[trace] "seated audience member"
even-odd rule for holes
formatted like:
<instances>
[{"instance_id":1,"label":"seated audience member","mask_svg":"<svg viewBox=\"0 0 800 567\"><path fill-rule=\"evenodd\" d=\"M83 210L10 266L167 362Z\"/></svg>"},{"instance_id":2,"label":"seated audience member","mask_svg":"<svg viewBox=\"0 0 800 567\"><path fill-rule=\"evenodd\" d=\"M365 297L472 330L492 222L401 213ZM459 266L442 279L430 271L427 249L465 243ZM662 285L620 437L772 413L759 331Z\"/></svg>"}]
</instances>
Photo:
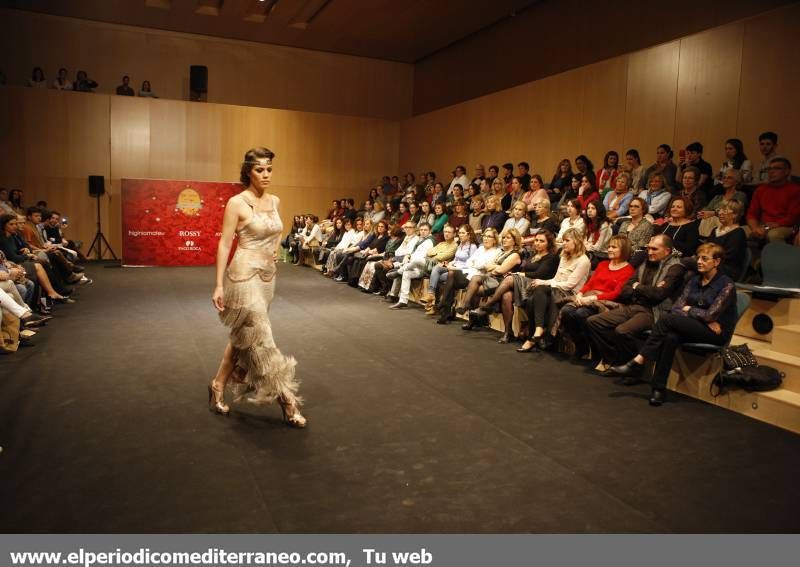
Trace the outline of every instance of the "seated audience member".
<instances>
[{"instance_id":1,"label":"seated audience member","mask_svg":"<svg viewBox=\"0 0 800 567\"><path fill-rule=\"evenodd\" d=\"M624 172L620 172L616 178L614 190L607 193L603 201L603 205L606 211L607 218L613 221L620 217L626 216L628 212L628 205L630 201L634 196L630 189L630 177L628 173Z\"/></svg>"},{"instance_id":2,"label":"seated audience member","mask_svg":"<svg viewBox=\"0 0 800 567\"><path fill-rule=\"evenodd\" d=\"M532 280L529 285L529 297L526 303L526 310L528 317L528 324L533 333L517 351L522 352L529 352L539 349L547 349L550 345L553 328L560 303L573 297L588 279L590 271L590 261L584 250L582 233L571 228L563 236L563 243L558 269L554 277L545 280L539 279Z\"/></svg>"},{"instance_id":3,"label":"seated audience member","mask_svg":"<svg viewBox=\"0 0 800 567\"><path fill-rule=\"evenodd\" d=\"M506 214L501 207L501 202L496 196L492 196L487 200L486 205L487 215L482 220L482 230L492 228L498 231L501 230L504 225L506 218Z\"/></svg>"},{"instance_id":4,"label":"seated audience member","mask_svg":"<svg viewBox=\"0 0 800 567\"><path fill-rule=\"evenodd\" d=\"M694 217L694 211L691 204L683 197L678 196L671 201L669 210L670 214L669 222L658 227L653 231L656 233L664 234L670 237L673 243L673 247L681 253L685 258L693 255L699 244L698 222Z\"/></svg>"},{"instance_id":5,"label":"seated audience member","mask_svg":"<svg viewBox=\"0 0 800 567\"><path fill-rule=\"evenodd\" d=\"M46 240L63 251L70 251L71 260L76 258L80 262L89 261L80 250L82 243L77 241L69 240L64 237L63 230L66 229L68 224L58 211L51 211L49 217L44 222L42 226L43 235Z\"/></svg>"},{"instance_id":6,"label":"seated audience member","mask_svg":"<svg viewBox=\"0 0 800 567\"><path fill-rule=\"evenodd\" d=\"M601 201L601 197L595 184L594 175L583 175L580 179L580 185L578 191L578 195L577 199L580 204L580 210L584 210L588 203L594 201Z\"/></svg>"},{"instance_id":7,"label":"seated audience member","mask_svg":"<svg viewBox=\"0 0 800 567\"><path fill-rule=\"evenodd\" d=\"M551 181L549 191L551 203L558 202L566 191L570 189L573 176L572 165L569 159L564 158L560 161L556 171Z\"/></svg>"},{"instance_id":8,"label":"seated audience member","mask_svg":"<svg viewBox=\"0 0 800 567\"><path fill-rule=\"evenodd\" d=\"M84 268L71 262L57 247L44 240L39 228L42 220L42 211L37 207L28 207L25 222L21 227L19 233L28 245L27 247L44 261L49 262L61 277L65 283L70 284L81 282L88 283L88 279L79 275L84 272Z\"/></svg>"},{"instance_id":9,"label":"seated audience member","mask_svg":"<svg viewBox=\"0 0 800 567\"><path fill-rule=\"evenodd\" d=\"M440 286L446 282L448 275L448 270L464 270L467 266L467 262L477 249L475 233L469 224L463 224L458 229L458 241L454 250L452 260L436 260L431 267L427 292L423 298L423 303L426 308L426 314L433 315L438 314L437 301L437 293ZM447 234L444 241L447 242Z\"/></svg>"},{"instance_id":10,"label":"seated audience member","mask_svg":"<svg viewBox=\"0 0 800 567\"><path fill-rule=\"evenodd\" d=\"M630 262L636 269L646 257L645 249L654 231L654 226L645 216L648 211L648 206L644 199L640 197L635 197L629 204L629 218L622 221L618 233L627 237L633 252Z\"/></svg>"},{"instance_id":11,"label":"seated audience member","mask_svg":"<svg viewBox=\"0 0 800 567\"><path fill-rule=\"evenodd\" d=\"M438 202L433 205L433 212L429 215L431 228L432 233L437 242L441 242L444 238L444 228L448 223L449 217L445 210L445 206L444 203ZM466 217L464 213L465 208L462 201L454 204L454 210L460 206L461 210L462 221L459 225L466 221Z\"/></svg>"},{"instance_id":12,"label":"seated audience member","mask_svg":"<svg viewBox=\"0 0 800 567\"><path fill-rule=\"evenodd\" d=\"M375 271L376 266L385 261L391 261L395 257L395 253L403 242L405 234L402 228L397 225L389 229L389 237L386 242L383 254L376 254L372 256L367 256L365 264L358 279L358 286L362 292L368 293L374 290L373 284ZM380 245L380 237L376 239L376 243Z\"/></svg>"},{"instance_id":13,"label":"seated audience member","mask_svg":"<svg viewBox=\"0 0 800 567\"><path fill-rule=\"evenodd\" d=\"M323 276L334 277L333 270L343 259L344 251L354 245L363 238L363 220L358 218L354 223L345 217L344 234L334 248L332 248L322 269Z\"/></svg>"},{"instance_id":14,"label":"seated audience member","mask_svg":"<svg viewBox=\"0 0 800 567\"><path fill-rule=\"evenodd\" d=\"M433 185L433 189L430 195L430 202L433 203L441 202L446 204L447 200L447 197L442 183L436 180Z\"/></svg>"},{"instance_id":15,"label":"seated audience member","mask_svg":"<svg viewBox=\"0 0 800 567\"><path fill-rule=\"evenodd\" d=\"M374 227L379 222L385 218L386 214L385 208L383 204L380 200L373 200L373 210L370 219Z\"/></svg>"},{"instance_id":16,"label":"seated audience member","mask_svg":"<svg viewBox=\"0 0 800 567\"><path fill-rule=\"evenodd\" d=\"M26 215L26 208L23 204L23 191L19 189L13 189L9 192L9 196L8 200L14 211L17 215L24 216ZM46 202L40 201L36 206L40 208L46 208Z\"/></svg>"},{"instance_id":17,"label":"seated audience member","mask_svg":"<svg viewBox=\"0 0 800 567\"><path fill-rule=\"evenodd\" d=\"M422 217L422 213L418 204L414 201L410 201L408 204L409 221L419 225Z\"/></svg>"},{"instance_id":18,"label":"seated audience member","mask_svg":"<svg viewBox=\"0 0 800 567\"><path fill-rule=\"evenodd\" d=\"M744 208L738 200L733 199L722 203L717 213L719 223L706 240L706 243L716 244L722 247L724 252L724 257L718 271L727 275L735 281L739 278L745 268L744 264L746 260L747 238L745 231L739 224Z\"/></svg>"},{"instance_id":19,"label":"seated audience member","mask_svg":"<svg viewBox=\"0 0 800 567\"><path fill-rule=\"evenodd\" d=\"M638 194L640 190L644 189L647 179L645 176L645 169L641 162L640 153L635 149L631 149L626 152L624 164L622 166L622 170L630 176L630 187L634 194Z\"/></svg>"},{"instance_id":20,"label":"seated audience member","mask_svg":"<svg viewBox=\"0 0 800 567\"><path fill-rule=\"evenodd\" d=\"M534 235L544 230L548 231L553 235L557 234L559 230L559 226L551 215L551 203L548 201L540 201L536 203L536 207L534 211L534 217L530 225L530 233Z\"/></svg>"},{"instance_id":21,"label":"seated audience member","mask_svg":"<svg viewBox=\"0 0 800 567\"><path fill-rule=\"evenodd\" d=\"M67 70L64 68L60 68L58 72L57 78L52 82L51 88L58 90L73 90L73 85L71 81L67 78Z\"/></svg>"},{"instance_id":22,"label":"seated audience member","mask_svg":"<svg viewBox=\"0 0 800 567\"><path fill-rule=\"evenodd\" d=\"M376 261L382 259L389 239L388 224L383 219L374 224L374 236L368 246L352 255L348 255L345 261L346 267L342 273L350 287L357 287L358 283L367 264L372 261Z\"/></svg>"},{"instance_id":23,"label":"seated audience member","mask_svg":"<svg viewBox=\"0 0 800 567\"><path fill-rule=\"evenodd\" d=\"M625 384L637 383L646 363L651 361L655 363L652 381L652 391L649 403L653 406L660 406L665 399L665 391L676 350L681 344L690 342L725 345L731 340L737 320L736 289L733 280L718 270L725 253L719 245L703 244L697 250L697 274L690 279L672 308L657 321L652 333L639 353L624 365L610 367L609 372L626 377Z\"/></svg>"},{"instance_id":24,"label":"seated audience member","mask_svg":"<svg viewBox=\"0 0 800 567\"><path fill-rule=\"evenodd\" d=\"M300 234L300 238L296 242L296 252L293 254L296 258L295 264L300 265L305 265L306 256L310 254L313 255L314 251L321 245L323 237L322 232L318 223L318 216L311 214L305 216L305 226L303 230Z\"/></svg>"},{"instance_id":25,"label":"seated audience member","mask_svg":"<svg viewBox=\"0 0 800 567\"><path fill-rule=\"evenodd\" d=\"M432 228L435 221L435 215L429 202L423 199L419 204L420 218L420 223L426 223ZM438 231L441 232L441 229Z\"/></svg>"},{"instance_id":26,"label":"seated audience member","mask_svg":"<svg viewBox=\"0 0 800 567\"><path fill-rule=\"evenodd\" d=\"M794 227L800 220L800 185L791 181L791 164L788 159L781 157L771 158L767 172L768 176L768 183L760 185L753 195L747 214L747 222L751 230L751 236L754 240L773 242L783 242L793 233Z\"/></svg>"},{"instance_id":27,"label":"seated audience member","mask_svg":"<svg viewBox=\"0 0 800 567\"><path fill-rule=\"evenodd\" d=\"M116 95L121 96L135 96L134 89L130 85L130 77L126 75L122 77L122 84L116 87Z\"/></svg>"},{"instance_id":28,"label":"seated audience member","mask_svg":"<svg viewBox=\"0 0 800 567\"><path fill-rule=\"evenodd\" d=\"M403 227L411 220L411 216L408 210L408 206L405 202L401 201L398 205L397 218L395 224L398 226ZM416 223L415 226L416 229Z\"/></svg>"},{"instance_id":29,"label":"seated audience member","mask_svg":"<svg viewBox=\"0 0 800 567\"><path fill-rule=\"evenodd\" d=\"M704 208L708 201L708 193L699 187L697 183L699 172L697 168L691 166L684 169L681 177L683 186L681 190L678 194L690 205L693 211L699 211Z\"/></svg>"},{"instance_id":30,"label":"seated audience member","mask_svg":"<svg viewBox=\"0 0 800 567\"><path fill-rule=\"evenodd\" d=\"M385 207L385 212L384 219L386 219L389 225L390 233L392 228L396 227L400 228L400 225L398 224L401 214L399 210L395 207L392 201L387 201Z\"/></svg>"},{"instance_id":31,"label":"seated audience member","mask_svg":"<svg viewBox=\"0 0 800 567\"><path fill-rule=\"evenodd\" d=\"M12 205L9 200L9 193L8 189L0 187L0 214L16 215L17 213Z\"/></svg>"},{"instance_id":32,"label":"seated audience member","mask_svg":"<svg viewBox=\"0 0 800 567\"><path fill-rule=\"evenodd\" d=\"M683 288L685 268L681 263L680 253L672 249L671 239L665 235L653 236L647 246L647 261L640 265L635 274L627 281L617 299L621 306L589 317L586 322L594 358L600 361L596 368L602 373L611 365L630 360L638 351L636 336L646 330L652 329L653 325L664 313L668 312L674 300Z\"/></svg>"},{"instance_id":33,"label":"seated audience member","mask_svg":"<svg viewBox=\"0 0 800 567\"><path fill-rule=\"evenodd\" d=\"M466 168L462 165L456 166L453 179L448 187L447 192L448 195L452 194L455 185L460 185L462 192L464 187L468 186L469 182L466 176Z\"/></svg>"},{"instance_id":34,"label":"seated audience member","mask_svg":"<svg viewBox=\"0 0 800 567\"><path fill-rule=\"evenodd\" d=\"M445 203L448 210L452 211L455 202L459 200L463 200L464 196L463 195L464 191L460 184L456 184L453 188L452 192L447 195Z\"/></svg>"},{"instance_id":35,"label":"seated audience member","mask_svg":"<svg viewBox=\"0 0 800 567\"><path fill-rule=\"evenodd\" d=\"M681 156L681 160L678 166L678 175L683 183L683 187L686 188L684 174L687 169L691 167L697 168L698 172L695 178L695 187L701 190L707 196L713 189L713 173L711 165L702 158L703 150L703 145L698 142L694 142L685 147L685 154Z\"/></svg>"},{"instance_id":36,"label":"seated audience member","mask_svg":"<svg viewBox=\"0 0 800 567\"><path fill-rule=\"evenodd\" d=\"M490 189L491 189L489 194L483 196L484 200L484 203L486 203L490 197L494 196L501 201L505 197L508 192L507 189L511 184L513 180L513 176L509 179L508 186L502 178L496 178L493 182Z\"/></svg>"},{"instance_id":37,"label":"seated audience member","mask_svg":"<svg viewBox=\"0 0 800 567\"><path fill-rule=\"evenodd\" d=\"M581 154L574 159L577 172L576 175L579 179L588 174L589 174L596 186L596 176L594 172L594 167L592 163L587 156Z\"/></svg>"},{"instance_id":38,"label":"seated audience member","mask_svg":"<svg viewBox=\"0 0 800 567\"><path fill-rule=\"evenodd\" d=\"M141 97L150 98L160 98L152 90L150 81L144 80L139 91L137 96Z\"/></svg>"},{"instance_id":39,"label":"seated audience member","mask_svg":"<svg viewBox=\"0 0 800 567\"><path fill-rule=\"evenodd\" d=\"M634 269L628 262L631 251L630 244L625 236L617 235L612 237L608 244L608 260L600 263L589 279L578 292L572 300L562 307L560 316L564 331L570 336L575 345L575 358L580 359L589 354L589 339L586 322L589 317L616 305L615 301L620 294L625 283L632 277Z\"/></svg>"},{"instance_id":40,"label":"seated audience member","mask_svg":"<svg viewBox=\"0 0 800 567\"><path fill-rule=\"evenodd\" d=\"M415 223L409 221L402 226L405 236L402 242L394 251L394 256L386 259L375 264L373 280L372 285L369 289L376 289L375 294L385 296L389 293L391 282L387 275L389 272L398 268L403 264L407 262L416 247L420 242L420 238L417 232L417 227Z\"/></svg>"},{"instance_id":41,"label":"seated audience member","mask_svg":"<svg viewBox=\"0 0 800 567\"><path fill-rule=\"evenodd\" d=\"M742 178L739 171L734 169L728 169L723 175L721 187L723 192L714 196L702 210L698 212L698 218L700 222L699 228L699 232L702 237L707 237L715 227L719 225L719 221L717 216L720 208L723 204L731 200L735 200L739 202L744 209L747 203L747 197L745 193L740 190Z\"/></svg>"},{"instance_id":42,"label":"seated audience member","mask_svg":"<svg viewBox=\"0 0 800 567\"><path fill-rule=\"evenodd\" d=\"M443 207L444 214L447 214L446 224L452 225L454 229L458 230L458 228L464 224L469 224L469 217L468 212L471 205L462 200L454 203L452 213L449 215ZM441 220L437 217L436 225ZM480 200L479 196L473 197Z\"/></svg>"},{"instance_id":43,"label":"seated audience member","mask_svg":"<svg viewBox=\"0 0 800 567\"><path fill-rule=\"evenodd\" d=\"M522 260L518 267L518 271L507 273L494 292L482 306L470 312L471 319L479 319L488 315L500 303L504 326L504 332L498 342L506 343L514 338L512 328L514 306L522 307L527 299L532 280L548 280L554 277L557 271L559 263L559 258L553 233L546 230L541 230L533 238L533 252Z\"/></svg>"},{"instance_id":44,"label":"seated audience member","mask_svg":"<svg viewBox=\"0 0 800 567\"><path fill-rule=\"evenodd\" d=\"M569 200L576 199L578 198L581 187L583 176L576 175L572 177L570 185L565 192L563 192L562 196L557 205L557 209L561 211L566 209L566 205Z\"/></svg>"},{"instance_id":45,"label":"seated audience member","mask_svg":"<svg viewBox=\"0 0 800 567\"><path fill-rule=\"evenodd\" d=\"M305 226L304 215L294 215L291 229L288 231L286 236L281 243L283 248L288 251L291 249L293 241L299 238L299 234L304 230Z\"/></svg>"},{"instance_id":46,"label":"seated audience member","mask_svg":"<svg viewBox=\"0 0 800 567\"><path fill-rule=\"evenodd\" d=\"M581 234L581 242L583 242L583 235L585 232L585 224L581 215L582 207L579 199L573 199L567 203L567 215L563 220L560 226L560 230L556 236L556 242L559 247L563 245L563 236L570 230L575 230Z\"/></svg>"},{"instance_id":47,"label":"seated audience member","mask_svg":"<svg viewBox=\"0 0 800 567\"><path fill-rule=\"evenodd\" d=\"M388 278L393 280L391 289L385 300L395 303L389 307L393 309L403 309L408 307L408 298L412 280L422 278L425 274L427 263L428 253L435 245L435 241L430 232L430 226L425 221L416 226L419 238L410 254L406 255L403 261L391 271L386 274Z\"/></svg>"},{"instance_id":48,"label":"seated audience member","mask_svg":"<svg viewBox=\"0 0 800 567\"><path fill-rule=\"evenodd\" d=\"M27 82L27 86L30 87L46 88L47 85L45 77L44 72L41 67L33 67L31 78Z\"/></svg>"},{"instance_id":49,"label":"seated audience member","mask_svg":"<svg viewBox=\"0 0 800 567\"><path fill-rule=\"evenodd\" d=\"M778 139L778 135L773 132L764 132L759 137L759 150L762 156L762 160L758 170L754 176L753 182L757 185L769 183L768 168L772 158L779 157L777 153Z\"/></svg>"},{"instance_id":50,"label":"seated audience member","mask_svg":"<svg viewBox=\"0 0 800 567\"><path fill-rule=\"evenodd\" d=\"M662 174L664 181L666 190L670 192L674 191L677 186L676 178L677 174L677 167L673 160L674 154L671 148L668 144L662 144L657 147L656 154L656 162L645 171L645 178L649 186L649 180L656 174Z\"/></svg>"},{"instance_id":51,"label":"seated audience member","mask_svg":"<svg viewBox=\"0 0 800 567\"><path fill-rule=\"evenodd\" d=\"M516 176L512 178L510 191L507 191L500 199L500 206L502 211L510 211L511 208L514 202L521 200L525 191L527 186L523 185L523 181L520 177Z\"/></svg>"},{"instance_id":52,"label":"seated audience member","mask_svg":"<svg viewBox=\"0 0 800 567\"><path fill-rule=\"evenodd\" d=\"M345 222L344 218L340 216L335 218L332 229L327 234L323 235L323 238L317 258L319 264L325 265L332 250L338 245L342 238L349 228L345 228Z\"/></svg>"},{"instance_id":53,"label":"seated audience member","mask_svg":"<svg viewBox=\"0 0 800 567\"><path fill-rule=\"evenodd\" d=\"M606 217L606 212L604 207L601 203L593 201L588 205L583 217L585 225L584 246L592 264L592 268L595 269L601 260L608 258L607 253L608 244L612 236L612 226ZM627 261L629 255L624 259Z\"/></svg>"},{"instance_id":54,"label":"seated audience member","mask_svg":"<svg viewBox=\"0 0 800 567\"><path fill-rule=\"evenodd\" d=\"M544 186L543 180L540 175L534 174L531 178L528 190L522 195L521 199L526 206L526 213L534 211L536 202L543 200L550 200L550 196Z\"/></svg>"},{"instance_id":55,"label":"seated audience member","mask_svg":"<svg viewBox=\"0 0 800 567\"><path fill-rule=\"evenodd\" d=\"M470 207L470 213L468 217L468 223L476 234L482 230L482 226L483 220L486 216L485 203L481 197L477 196L472 200Z\"/></svg>"},{"instance_id":56,"label":"seated audience member","mask_svg":"<svg viewBox=\"0 0 800 567\"><path fill-rule=\"evenodd\" d=\"M527 205L521 200L514 203L511 210L511 215L504 224L502 232L515 228L521 235L527 235L530 227L530 222L527 216Z\"/></svg>"},{"instance_id":57,"label":"seated audience member","mask_svg":"<svg viewBox=\"0 0 800 567\"><path fill-rule=\"evenodd\" d=\"M95 81L90 79L85 71L77 71L76 80L73 84L73 90L80 92L94 92L94 89L98 87L98 83Z\"/></svg>"},{"instance_id":58,"label":"seated audience member","mask_svg":"<svg viewBox=\"0 0 800 567\"><path fill-rule=\"evenodd\" d=\"M497 259L504 252L498 245L498 232L492 228L486 228L482 234L482 245L471 255L463 269L448 265L448 272L444 287L442 291L439 303L439 313L438 324L445 324L453 318L453 308L455 300L455 294L457 290L466 288L473 277L485 274L488 265L494 266Z\"/></svg>"},{"instance_id":59,"label":"seated audience member","mask_svg":"<svg viewBox=\"0 0 800 567\"><path fill-rule=\"evenodd\" d=\"M496 258L486 263L481 270L477 270L469 276L469 282L459 305L456 309L457 313L462 314L476 306L480 297L494 291L507 273L514 271L519 265L521 261L521 236L517 230L512 228L502 233L500 237L501 247L501 252ZM471 317L468 322L461 327L465 330L471 330L475 323L475 319ZM469 266L466 272L470 272Z\"/></svg>"},{"instance_id":60,"label":"seated audience member","mask_svg":"<svg viewBox=\"0 0 800 567\"><path fill-rule=\"evenodd\" d=\"M617 176L620 172L619 165L619 154L615 151L611 150L605 154L602 168L596 173L596 187L600 194L600 198L603 199L607 193L615 189Z\"/></svg>"},{"instance_id":61,"label":"seated audience member","mask_svg":"<svg viewBox=\"0 0 800 567\"><path fill-rule=\"evenodd\" d=\"M648 212L653 219L658 219L663 217L673 196L669 190L667 182L663 173L654 173L648 178L647 189L640 192L638 196L646 203Z\"/></svg>"},{"instance_id":62,"label":"seated audience member","mask_svg":"<svg viewBox=\"0 0 800 567\"><path fill-rule=\"evenodd\" d=\"M485 168L483 164L478 164L475 168L474 176L470 183L471 184L477 184L485 179Z\"/></svg>"},{"instance_id":63,"label":"seated audience member","mask_svg":"<svg viewBox=\"0 0 800 567\"><path fill-rule=\"evenodd\" d=\"M375 231L369 218L358 217L356 221L357 225L356 228L358 231L358 221L361 221L361 230L353 237L354 243L340 252L338 263L331 269L329 269L328 274L333 276L336 282L347 283L349 276L348 269L352 262L352 257L357 253L365 250L369 248L376 236Z\"/></svg>"},{"instance_id":64,"label":"seated audience member","mask_svg":"<svg viewBox=\"0 0 800 567\"><path fill-rule=\"evenodd\" d=\"M517 164L518 172L517 178L519 178L521 191L525 190L529 187L531 179L530 171L530 167L529 163L524 161ZM514 201L519 200L515 198Z\"/></svg>"},{"instance_id":65,"label":"seated audience member","mask_svg":"<svg viewBox=\"0 0 800 567\"><path fill-rule=\"evenodd\" d=\"M492 183L498 176L499 174L499 166L495 165L491 165L488 169L488 175L483 181L488 183L490 187Z\"/></svg>"},{"instance_id":66,"label":"seated audience member","mask_svg":"<svg viewBox=\"0 0 800 567\"><path fill-rule=\"evenodd\" d=\"M71 290L60 281L56 281L57 289L51 279L49 273L56 277L55 273L48 264L46 268L33 252L27 247L25 241L18 236L18 221L16 215L1 215L0 220L0 249L8 260L23 267L26 273L26 277L39 285L49 299L56 301L65 302L69 299L68 295Z\"/></svg>"},{"instance_id":67,"label":"seated audience member","mask_svg":"<svg viewBox=\"0 0 800 567\"><path fill-rule=\"evenodd\" d=\"M750 184L752 180L752 164L745 154L742 141L737 138L731 138L726 141L725 146L725 158L714 180L714 184L721 186L726 172L730 170L737 170L740 175L742 184Z\"/></svg>"},{"instance_id":68,"label":"seated audience member","mask_svg":"<svg viewBox=\"0 0 800 567\"><path fill-rule=\"evenodd\" d=\"M7 259L4 253L0 249L0 280L6 279L12 283L25 304L29 306L34 306L38 304L36 296L38 290L34 281L28 278L24 267ZM3 273L8 275L5 279Z\"/></svg>"}]
</instances>

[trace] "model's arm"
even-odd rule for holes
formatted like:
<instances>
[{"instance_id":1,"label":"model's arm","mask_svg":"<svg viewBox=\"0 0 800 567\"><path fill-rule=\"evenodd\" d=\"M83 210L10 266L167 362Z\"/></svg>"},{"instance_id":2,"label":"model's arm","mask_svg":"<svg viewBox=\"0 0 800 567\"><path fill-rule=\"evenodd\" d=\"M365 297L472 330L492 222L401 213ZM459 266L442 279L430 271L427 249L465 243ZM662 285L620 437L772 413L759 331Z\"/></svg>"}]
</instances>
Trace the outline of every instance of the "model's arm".
<instances>
[{"instance_id":1,"label":"model's arm","mask_svg":"<svg viewBox=\"0 0 800 567\"><path fill-rule=\"evenodd\" d=\"M223 279L235 232L240 216L240 203L232 198L227 203L223 218L222 233L219 241L216 260L216 282L212 297L214 305L218 311L224 311L223 290Z\"/></svg>"}]
</instances>

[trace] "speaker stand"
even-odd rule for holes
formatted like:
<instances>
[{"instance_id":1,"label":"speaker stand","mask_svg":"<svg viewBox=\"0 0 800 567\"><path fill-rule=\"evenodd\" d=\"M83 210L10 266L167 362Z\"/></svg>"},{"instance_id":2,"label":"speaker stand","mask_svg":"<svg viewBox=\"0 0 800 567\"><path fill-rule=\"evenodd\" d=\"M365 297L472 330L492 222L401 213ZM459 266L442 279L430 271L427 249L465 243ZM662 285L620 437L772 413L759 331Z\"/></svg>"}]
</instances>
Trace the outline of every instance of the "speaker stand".
<instances>
[{"instance_id":1,"label":"speaker stand","mask_svg":"<svg viewBox=\"0 0 800 567\"><path fill-rule=\"evenodd\" d=\"M87 256L91 256L93 249L96 253L96 260L102 260L104 255L103 245L105 245L105 251L111 254L113 260L118 261L118 258L104 235L101 228L100 195L95 195L97 207L96 222L97 227L96 234L87 252Z\"/></svg>"}]
</instances>

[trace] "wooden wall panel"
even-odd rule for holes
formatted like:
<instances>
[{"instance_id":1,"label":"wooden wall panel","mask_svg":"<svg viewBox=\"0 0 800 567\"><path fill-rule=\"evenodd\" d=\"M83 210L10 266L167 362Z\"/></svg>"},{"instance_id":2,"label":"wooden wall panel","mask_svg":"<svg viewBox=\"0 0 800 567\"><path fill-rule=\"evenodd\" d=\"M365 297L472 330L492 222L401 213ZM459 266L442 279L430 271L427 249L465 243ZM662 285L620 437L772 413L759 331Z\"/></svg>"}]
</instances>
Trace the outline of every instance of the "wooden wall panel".
<instances>
[{"instance_id":1,"label":"wooden wall panel","mask_svg":"<svg viewBox=\"0 0 800 567\"><path fill-rule=\"evenodd\" d=\"M795 176L800 172L800 106L796 103L800 90L800 74L797 69L800 64L800 44L796 38L800 27L800 5L796 4L772 13L745 21L742 55L742 77L738 121L738 132L745 145L746 152L756 167L762 159L758 149L758 135L765 131L773 131L779 134L779 152L792 160Z\"/></svg>"},{"instance_id":2,"label":"wooden wall panel","mask_svg":"<svg viewBox=\"0 0 800 567\"><path fill-rule=\"evenodd\" d=\"M413 66L408 64L272 45L139 28L5 9L0 9L0 67L8 77L10 84L24 85L34 66L43 66L48 80L53 81L60 66L67 67L71 78L79 69L85 69L100 85L97 92L112 94L124 74L130 75L132 85L137 91L144 79L150 80L156 93L163 98L187 100L189 96L189 65L206 65L209 70L209 102L394 119L411 117Z\"/></svg>"},{"instance_id":3,"label":"wooden wall panel","mask_svg":"<svg viewBox=\"0 0 800 567\"><path fill-rule=\"evenodd\" d=\"M800 164L800 108L793 99L800 88L800 47L794 37L800 26L800 2L777 10L635 53L583 67L444 108L403 121L399 162L404 170L418 171L427 167L448 172L457 162L526 161L548 181L560 159L586 152L599 168L606 150L638 148L646 166L654 161L656 145L667 142L677 150L696 139L705 145L705 157L716 170L723 158L725 139L732 137L743 138L748 155L758 161L757 134L770 128L780 134L781 152ZM483 131L467 130L457 143L444 134L481 126L489 117L498 117L498 135L485 136Z\"/></svg>"},{"instance_id":4,"label":"wooden wall panel","mask_svg":"<svg viewBox=\"0 0 800 567\"><path fill-rule=\"evenodd\" d=\"M655 151L658 145L664 143L673 144L677 90L678 67L680 52L680 42L676 41L628 55L628 75L624 143L625 150L635 148L639 150L643 163L652 163L655 159Z\"/></svg>"},{"instance_id":5,"label":"wooden wall panel","mask_svg":"<svg viewBox=\"0 0 800 567\"><path fill-rule=\"evenodd\" d=\"M724 158L724 141L735 134L738 114L739 91L741 79L741 55L744 23L738 22L733 24L692 36L681 40L678 79L675 135L674 139L676 147L682 147L694 141L701 141L705 148L703 158L717 168Z\"/></svg>"},{"instance_id":6,"label":"wooden wall panel","mask_svg":"<svg viewBox=\"0 0 800 567\"><path fill-rule=\"evenodd\" d=\"M97 94L69 93L11 87L0 91L0 147L17 148L16 152L3 157L0 185L24 189L27 203L43 199L72 219L71 235L89 244L95 233L95 201L88 196L88 174L105 175L109 192L101 200L103 230L117 253L121 252L120 178L184 179L202 181L237 181L243 153L252 146L266 145L276 152L274 190L281 198L284 223L295 213L308 212L324 215L332 198L364 198L380 176L397 170L399 150L399 122L376 119L270 109L118 97Z\"/></svg>"},{"instance_id":7,"label":"wooden wall panel","mask_svg":"<svg viewBox=\"0 0 800 567\"><path fill-rule=\"evenodd\" d=\"M579 77L579 90L582 96L582 108L579 132L581 151L595 157L595 167L599 169L602 165L602 156L609 150L616 150L622 157L627 149L622 147L626 117L627 65L627 58L620 57L584 67Z\"/></svg>"}]
</instances>

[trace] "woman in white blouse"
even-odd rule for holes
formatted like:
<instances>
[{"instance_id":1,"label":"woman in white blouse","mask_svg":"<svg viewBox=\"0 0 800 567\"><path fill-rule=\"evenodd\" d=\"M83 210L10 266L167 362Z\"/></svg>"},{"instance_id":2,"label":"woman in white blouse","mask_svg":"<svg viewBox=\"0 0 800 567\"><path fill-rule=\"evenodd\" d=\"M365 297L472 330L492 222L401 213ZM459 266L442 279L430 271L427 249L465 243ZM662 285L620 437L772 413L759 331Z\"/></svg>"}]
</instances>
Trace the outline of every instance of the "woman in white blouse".
<instances>
[{"instance_id":1,"label":"woman in white blouse","mask_svg":"<svg viewBox=\"0 0 800 567\"><path fill-rule=\"evenodd\" d=\"M563 244L559 266L555 276L548 280L535 279L530 284L531 292L526 307L529 327L533 329L533 335L518 349L518 352L530 352L538 348L547 349L549 337L544 331L552 327L557 315L559 301L572 297L582 287L589 277L590 269L590 261L585 252L583 234L571 228L563 236Z\"/></svg>"},{"instance_id":2,"label":"woman in white blouse","mask_svg":"<svg viewBox=\"0 0 800 567\"><path fill-rule=\"evenodd\" d=\"M501 232L505 232L513 228L517 230L522 236L527 236L530 226L530 222L527 216L527 208L524 202L520 200L514 203L511 210L511 216L506 221Z\"/></svg>"},{"instance_id":3,"label":"woman in white blouse","mask_svg":"<svg viewBox=\"0 0 800 567\"><path fill-rule=\"evenodd\" d=\"M567 231L572 229L578 231L581 235L581 240L583 239L583 235L585 232L585 223L581 215L581 209L580 202L576 199L570 199L567 203L567 215L563 220L561 224L560 229L556 237L556 243L560 248L563 244L563 238Z\"/></svg>"},{"instance_id":4,"label":"woman in white blouse","mask_svg":"<svg viewBox=\"0 0 800 567\"><path fill-rule=\"evenodd\" d=\"M298 248L296 256L297 258L296 265L304 265L306 255L314 253L321 243L323 236L321 229L318 223L319 218L315 215L307 215L305 218L305 228L299 233L297 241Z\"/></svg>"}]
</instances>

